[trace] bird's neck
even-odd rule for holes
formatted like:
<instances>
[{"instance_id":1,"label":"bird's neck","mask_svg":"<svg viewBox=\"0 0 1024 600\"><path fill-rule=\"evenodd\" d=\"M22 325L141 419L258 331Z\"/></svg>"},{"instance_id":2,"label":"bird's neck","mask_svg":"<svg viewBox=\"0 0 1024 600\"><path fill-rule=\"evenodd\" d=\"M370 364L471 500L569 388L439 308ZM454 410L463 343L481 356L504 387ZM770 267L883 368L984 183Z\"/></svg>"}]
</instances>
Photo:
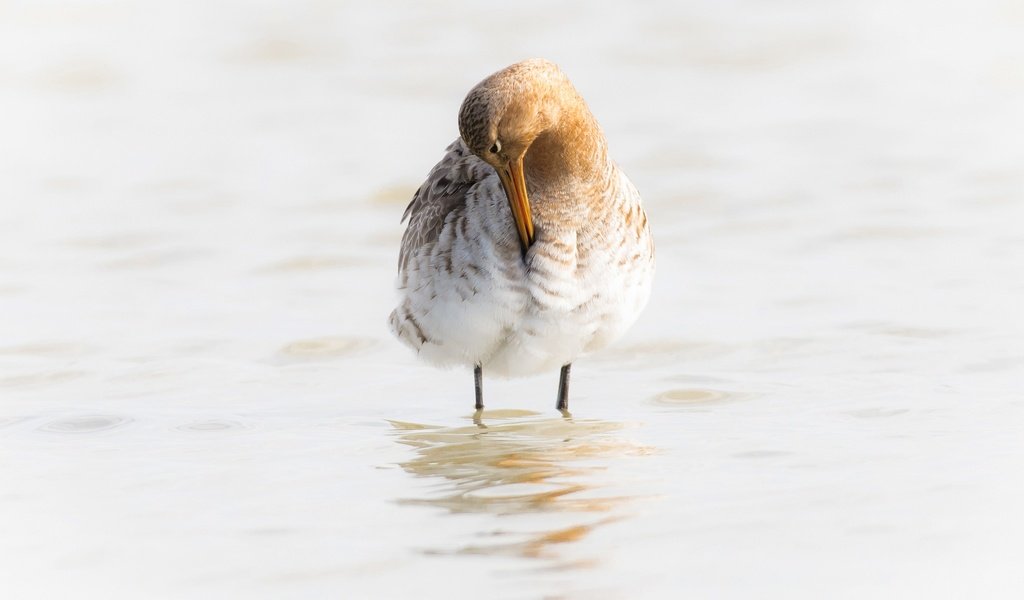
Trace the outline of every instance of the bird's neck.
<instances>
[{"instance_id":1,"label":"bird's neck","mask_svg":"<svg viewBox=\"0 0 1024 600\"><path fill-rule=\"evenodd\" d=\"M574 110L562 112L558 121L534 140L524 158L524 169L528 185L543 196L559 196L578 188L604 184L610 172L606 141L595 119L581 100Z\"/></svg>"}]
</instances>

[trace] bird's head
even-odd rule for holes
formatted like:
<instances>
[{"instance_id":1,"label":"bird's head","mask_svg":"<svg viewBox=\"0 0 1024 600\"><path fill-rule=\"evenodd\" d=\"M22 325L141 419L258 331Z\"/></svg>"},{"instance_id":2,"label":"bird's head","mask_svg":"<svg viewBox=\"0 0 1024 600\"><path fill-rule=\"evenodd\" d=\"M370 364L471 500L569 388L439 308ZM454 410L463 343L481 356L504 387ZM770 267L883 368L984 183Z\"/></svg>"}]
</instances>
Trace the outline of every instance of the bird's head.
<instances>
[{"instance_id":1,"label":"bird's head","mask_svg":"<svg viewBox=\"0 0 1024 600\"><path fill-rule=\"evenodd\" d=\"M467 94L459 113L460 135L471 151L494 168L500 179L507 197L524 254L534 240L534 228L524 171L524 159L536 140L557 126L565 103L563 97L568 95L577 96L566 75L552 62L541 59L531 59L510 66L488 77L477 85Z\"/></svg>"}]
</instances>

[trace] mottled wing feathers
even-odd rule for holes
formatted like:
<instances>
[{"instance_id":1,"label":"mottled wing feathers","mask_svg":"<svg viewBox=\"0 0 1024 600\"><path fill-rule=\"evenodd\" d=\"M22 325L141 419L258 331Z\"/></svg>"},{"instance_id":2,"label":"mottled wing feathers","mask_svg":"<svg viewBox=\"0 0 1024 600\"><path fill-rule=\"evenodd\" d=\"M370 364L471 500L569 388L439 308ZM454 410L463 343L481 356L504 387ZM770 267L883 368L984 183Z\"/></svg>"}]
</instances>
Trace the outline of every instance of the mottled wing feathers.
<instances>
[{"instance_id":1,"label":"mottled wing feathers","mask_svg":"<svg viewBox=\"0 0 1024 600\"><path fill-rule=\"evenodd\" d=\"M467 195L476 184L493 173L493 169L470 152L460 138L448 147L444 156L431 171L416 193L403 214L402 221L409 221L402 240L398 265L400 274L405 270L411 257L419 250L436 242L449 214L465 210Z\"/></svg>"}]
</instances>

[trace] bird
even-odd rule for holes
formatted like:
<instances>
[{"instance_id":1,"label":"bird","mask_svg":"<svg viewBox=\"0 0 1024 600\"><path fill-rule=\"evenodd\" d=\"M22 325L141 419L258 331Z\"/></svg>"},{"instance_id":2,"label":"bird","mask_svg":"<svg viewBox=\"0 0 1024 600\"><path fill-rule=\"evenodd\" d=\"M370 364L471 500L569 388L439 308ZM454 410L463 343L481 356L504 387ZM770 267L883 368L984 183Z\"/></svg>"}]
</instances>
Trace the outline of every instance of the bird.
<instances>
[{"instance_id":1,"label":"bird","mask_svg":"<svg viewBox=\"0 0 1024 600\"><path fill-rule=\"evenodd\" d=\"M655 268L655 250L651 230L636 187L609 157L607 141L591 110L561 68L549 60L537 58L514 63L488 76L468 92L457 115L459 135L414 194L401 219L407 225L401 241L396 282L398 302L388 319L391 332L425 361L439 367L472 367L474 375L475 410L483 410L483 372L508 378L560 370L555 409L568 415L570 370L575 358L607 347L636 321L649 300Z\"/></svg>"}]
</instances>

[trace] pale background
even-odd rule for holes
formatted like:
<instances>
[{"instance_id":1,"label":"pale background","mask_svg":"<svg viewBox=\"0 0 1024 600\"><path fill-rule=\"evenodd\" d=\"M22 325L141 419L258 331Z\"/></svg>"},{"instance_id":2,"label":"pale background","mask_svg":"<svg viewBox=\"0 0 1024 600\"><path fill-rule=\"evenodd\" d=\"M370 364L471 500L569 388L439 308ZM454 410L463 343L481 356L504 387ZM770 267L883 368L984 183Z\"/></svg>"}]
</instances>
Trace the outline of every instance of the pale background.
<instances>
[{"instance_id":1,"label":"pale background","mask_svg":"<svg viewBox=\"0 0 1024 600\"><path fill-rule=\"evenodd\" d=\"M600 3L340 2L92 2L0 1L0 594L5 598L735 598L1020 597L1024 592L1024 118L1024 9L1018 1L743 1L639 2L613 9ZM472 376L423 366L385 330L404 204L456 133L457 107L472 84L508 63L532 56L554 59L569 73L605 128L613 155L641 189L658 244L658 276L651 305L626 340L575 365L573 421L552 410L557 376L487 383L486 430L471 423Z\"/></svg>"}]
</instances>

